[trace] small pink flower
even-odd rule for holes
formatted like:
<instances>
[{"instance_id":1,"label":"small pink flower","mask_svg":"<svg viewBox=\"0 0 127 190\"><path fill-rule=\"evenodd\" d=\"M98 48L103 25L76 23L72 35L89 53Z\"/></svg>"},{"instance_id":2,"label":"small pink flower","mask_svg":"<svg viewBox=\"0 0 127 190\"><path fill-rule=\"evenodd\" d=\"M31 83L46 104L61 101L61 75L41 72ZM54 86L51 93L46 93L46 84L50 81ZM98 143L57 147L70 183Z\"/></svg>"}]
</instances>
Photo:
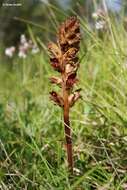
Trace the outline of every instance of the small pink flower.
<instances>
[{"instance_id":1,"label":"small pink flower","mask_svg":"<svg viewBox=\"0 0 127 190\"><path fill-rule=\"evenodd\" d=\"M33 53L31 54L35 54L39 52L40 51L38 47L35 45L33 45L32 48L31 52Z\"/></svg>"},{"instance_id":2,"label":"small pink flower","mask_svg":"<svg viewBox=\"0 0 127 190\"><path fill-rule=\"evenodd\" d=\"M5 49L5 55L11 58L12 57L13 57L15 51L15 47L13 46L10 47Z\"/></svg>"},{"instance_id":3,"label":"small pink flower","mask_svg":"<svg viewBox=\"0 0 127 190\"><path fill-rule=\"evenodd\" d=\"M21 51L19 51L18 56L21 58L26 58L27 54L26 56L25 52Z\"/></svg>"},{"instance_id":4,"label":"small pink flower","mask_svg":"<svg viewBox=\"0 0 127 190\"><path fill-rule=\"evenodd\" d=\"M27 42L26 36L23 34L20 36L20 43L23 44Z\"/></svg>"}]
</instances>

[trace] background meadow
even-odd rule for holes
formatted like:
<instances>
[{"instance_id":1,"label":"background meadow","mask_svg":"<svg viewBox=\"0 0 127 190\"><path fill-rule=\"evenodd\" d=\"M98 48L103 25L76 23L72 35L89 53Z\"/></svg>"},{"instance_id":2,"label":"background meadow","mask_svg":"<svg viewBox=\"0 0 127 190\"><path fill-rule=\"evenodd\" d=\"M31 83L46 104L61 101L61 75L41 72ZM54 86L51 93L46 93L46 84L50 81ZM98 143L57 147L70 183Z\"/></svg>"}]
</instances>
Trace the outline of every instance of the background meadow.
<instances>
[{"instance_id":1,"label":"background meadow","mask_svg":"<svg viewBox=\"0 0 127 190\"><path fill-rule=\"evenodd\" d=\"M117 4L110 4L109 1L82 1L32 1L22 2L22 7L3 7L1 2L0 13L0 74L0 189L3 190L88 190L127 190L127 36L126 1L121 1ZM55 37L59 24L71 15L76 15L80 21L82 38L81 40L79 56L80 66L78 73L79 82L75 88L81 88L82 99L71 109L70 117L72 130L75 168L74 176L69 177L67 168L64 133L61 109L53 104L49 99L49 91L58 87L52 87L49 81L49 77L54 73L49 63L49 57L47 49L47 45L49 41L55 41Z\"/></svg>"}]
</instances>

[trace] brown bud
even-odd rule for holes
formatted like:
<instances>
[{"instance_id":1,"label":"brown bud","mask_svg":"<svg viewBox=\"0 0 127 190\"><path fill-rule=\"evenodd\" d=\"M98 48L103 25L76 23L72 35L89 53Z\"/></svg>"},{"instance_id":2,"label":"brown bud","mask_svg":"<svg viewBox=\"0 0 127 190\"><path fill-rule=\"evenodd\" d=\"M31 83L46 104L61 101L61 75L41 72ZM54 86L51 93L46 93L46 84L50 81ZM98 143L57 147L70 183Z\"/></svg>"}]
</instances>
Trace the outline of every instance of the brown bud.
<instances>
[{"instance_id":1,"label":"brown bud","mask_svg":"<svg viewBox=\"0 0 127 190\"><path fill-rule=\"evenodd\" d=\"M50 58L50 63L53 68L57 71L60 72L62 72L62 68L60 64L58 59L56 58Z\"/></svg>"},{"instance_id":2,"label":"brown bud","mask_svg":"<svg viewBox=\"0 0 127 190\"><path fill-rule=\"evenodd\" d=\"M74 94L70 94L68 98L69 104L71 108L74 103L74 96L75 98Z\"/></svg>"},{"instance_id":3,"label":"brown bud","mask_svg":"<svg viewBox=\"0 0 127 190\"><path fill-rule=\"evenodd\" d=\"M77 63L79 62L75 63L72 61L68 64L66 64L65 69L65 71L67 74L74 73L76 72L79 66L79 63Z\"/></svg>"},{"instance_id":4,"label":"brown bud","mask_svg":"<svg viewBox=\"0 0 127 190\"><path fill-rule=\"evenodd\" d=\"M80 39L81 39L80 34L81 33L76 33L78 34L70 35L68 41L69 45L74 45L77 49L78 46L74 44L79 43Z\"/></svg>"},{"instance_id":5,"label":"brown bud","mask_svg":"<svg viewBox=\"0 0 127 190\"><path fill-rule=\"evenodd\" d=\"M59 107L63 107L64 104L63 99L61 96L54 91L53 91L51 92L50 93L50 98L53 102L54 101L55 104L61 106Z\"/></svg>"},{"instance_id":6,"label":"brown bud","mask_svg":"<svg viewBox=\"0 0 127 190\"><path fill-rule=\"evenodd\" d=\"M60 26L59 30L59 34L58 35L59 39L59 43L62 45L66 44L67 42L66 43L65 32L65 24L64 23Z\"/></svg>"},{"instance_id":7,"label":"brown bud","mask_svg":"<svg viewBox=\"0 0 127 190\"><path fill-rule=\"evenodd\" d=\"M76 54L78 50L77 48L70 48L63 56L63 60L64 64L68 63L68 62L74 58L75 58Z\"/></svg>"},{"instance_id":8,"label":"brown bud","mask_svg":"<svg viewBox=\"0 0 127 190\"><path fill-rule=\"evenodd\" d=\"M65 67L65 71L66 73L70 73L74 71L74 66L70 65L72 64L67 64Z\"/></svg>"},{"instance_id":9,"label":"brown bud","mask_svg":"<svg viewBox=\"0 0 127 190\"><path fill-rule=\"evenodd\" d=\"M53 57L58 58L60 58L61 54L61 52L59 48L55 43L52 42L48 44L48 48L51 53L52 53Z\"/></svg>"},{"instance_id":10,"label":"brown bud","mask_svg":"<svg viewBox=\"0 0 127 190\"><path fill-rule=\"evenodd\" d=\"M50 77L50 81L51 83L61 85L62 81L62 79L58 77L52 76L54 77Z\"/></svg>"},{"instance_id":11,"label":"brown bud","mask_svg":"<svg viewBox=\"0 0 127 190\"><path fill-rule=\"evenodd\" d=\"M76 73L73 73L69 75L67 79L66 84L67 88L72 88L75 83L79 81L78 80L76 77Z\"/></svg>"},{"instance_id":12,"label":"brown bud","mask_svg":"<svg viewBox=\"0 0 127 190\"><path fill-rule=\"evenodd\" d=\"M63 52L65 52L70 48L75 47L73 48L77 48L77 52L79 49L80 35L79 20L78 22L77 17L70 17L70 18L66 20L67 21L63 23L59 30L59 43Z\"/></svg>"},{"instance_id":13,"label":"brown bud","mask_svg":"<svg viewBox=\"0 0 127 190\"><path fill-rule=\"evenodd\" d=\"M76 90L78 91L76 91L68 97L68 99L70 107L72 107L79 98L81 98L80 91Z\"/></svg>"}]
</instances>

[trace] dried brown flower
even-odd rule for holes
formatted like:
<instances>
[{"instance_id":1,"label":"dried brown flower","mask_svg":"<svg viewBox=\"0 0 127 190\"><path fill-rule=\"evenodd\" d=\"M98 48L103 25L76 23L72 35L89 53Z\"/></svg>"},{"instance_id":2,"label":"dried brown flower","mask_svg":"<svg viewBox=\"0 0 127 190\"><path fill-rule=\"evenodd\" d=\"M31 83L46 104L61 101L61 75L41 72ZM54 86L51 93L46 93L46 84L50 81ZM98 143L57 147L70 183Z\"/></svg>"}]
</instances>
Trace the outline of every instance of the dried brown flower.
<instances>
[{"instance_id":1,"label":"dried brown flower","mask_svg":"<svg viewBox=\"0 0 127 190\"><path fill-rule=\"evenodd\" d=\"M70 109L80 97L80 91L76 91L72 93L73 88L75 83L78 81L77 76L77 70L79 66L77 54L79 50L80 36L80 30L78 18L73 16L68 19L60 26L57 38L57 43L55 43L51 42L48 46L48 47L50 54L50 63L53 68L61 74L60 77L54 77L54 76L50 78L51 83L53 83L60 86L62 91L60 95L54 91L51 92L50 95L51 100L56 104L63 108L63 112L66 142L67 144L67 151L69 168L73 173L73 168L72 147L72 142L70 125L69 116L69 111Z\"/></svg>"},{"instance_id":2,"label":"dried brown flower","mask_svg":"<svg viewBox=\"0 0 127 190\"><path fill-rule=\"evenodd\" d=\"M54 101L55 104L61 106L59 107L63 107L64 104L63 99L61 96L54 91L50 92L50 99Z\"/></svg>"}]
</instances>

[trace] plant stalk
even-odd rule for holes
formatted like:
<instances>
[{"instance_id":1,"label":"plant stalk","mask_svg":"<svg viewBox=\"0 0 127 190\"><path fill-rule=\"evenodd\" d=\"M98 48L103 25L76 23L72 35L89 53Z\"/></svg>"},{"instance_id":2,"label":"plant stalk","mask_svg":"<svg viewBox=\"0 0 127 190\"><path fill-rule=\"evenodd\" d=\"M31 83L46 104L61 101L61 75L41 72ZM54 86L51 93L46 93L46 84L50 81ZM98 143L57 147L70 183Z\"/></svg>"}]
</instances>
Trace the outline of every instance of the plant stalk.
<instances>
[{"instance_id":1,"label":"plant stalk","mask_svg":"<svg viewBox=\"0 0 127 190\"><path fill-rule=\"evenodd\" d=\"M68 94L68 90L64 88L63 92L64 94L64 127L65 133L66 143L67 153L67 157L69 170L72 174L73 172L73 157L72 146L72 142L71 131L69 117L69 109Z\"/></svg>"}]
</instances>

